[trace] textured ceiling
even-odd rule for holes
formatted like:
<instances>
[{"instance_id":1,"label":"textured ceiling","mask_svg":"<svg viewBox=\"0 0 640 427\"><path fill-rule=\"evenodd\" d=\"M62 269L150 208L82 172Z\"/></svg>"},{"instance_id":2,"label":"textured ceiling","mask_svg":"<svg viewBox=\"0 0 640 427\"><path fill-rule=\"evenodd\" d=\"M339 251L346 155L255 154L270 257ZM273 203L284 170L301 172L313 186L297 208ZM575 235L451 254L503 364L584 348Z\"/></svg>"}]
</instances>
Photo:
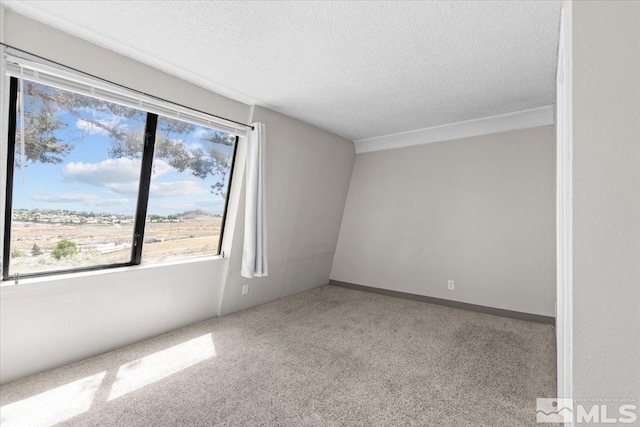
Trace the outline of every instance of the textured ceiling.
<instances>
[{"instance_id":1,"label":"textured ceiling","mask_svg":"<svg viewBox=\"0 0 640 427\"><path fill-rule=\"evenodd\" d=\"M557 1L375 2L267 2L79 1L4 2L8 8L118 52L135 58L212 90L244 102L253 102L354 140L362 139L539 107L554 103L558 32L561 4Z\"/></svg>"}]
</instances>

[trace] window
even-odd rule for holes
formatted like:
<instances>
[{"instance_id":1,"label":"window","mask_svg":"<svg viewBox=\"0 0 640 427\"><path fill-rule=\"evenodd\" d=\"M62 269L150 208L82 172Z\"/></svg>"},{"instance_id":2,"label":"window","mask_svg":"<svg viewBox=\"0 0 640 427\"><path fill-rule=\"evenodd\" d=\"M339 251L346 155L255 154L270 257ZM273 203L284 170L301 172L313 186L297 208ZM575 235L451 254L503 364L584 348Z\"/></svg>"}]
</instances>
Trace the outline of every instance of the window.
<instances>
[{"instance_id":1,"label":"window","mask_svg":"<svg viewBox=\"0 0 640 427\"><path fill-rule=\"evenodd\" d=\"M15 275L26 276L168 261L219 254L237 137L213 128L104 100L79 91L73 91L23 78L10 77L8 124L9 138L3 265L3 279L7 280Z\"/></svg>"},{"instance_id":2,"label":"window","mask_svg":"<svg viewBox=\"0 0 640 427\"><path fill-rule=\"evenodd\" d=\"M149 196L147 223L145 230L145 244L142 256L142 263L158 262L205 255L218 252L235 145L235 137L226 133L164 117L159 117L157 127L154 159Z\"/></svg>"}]
</instances>

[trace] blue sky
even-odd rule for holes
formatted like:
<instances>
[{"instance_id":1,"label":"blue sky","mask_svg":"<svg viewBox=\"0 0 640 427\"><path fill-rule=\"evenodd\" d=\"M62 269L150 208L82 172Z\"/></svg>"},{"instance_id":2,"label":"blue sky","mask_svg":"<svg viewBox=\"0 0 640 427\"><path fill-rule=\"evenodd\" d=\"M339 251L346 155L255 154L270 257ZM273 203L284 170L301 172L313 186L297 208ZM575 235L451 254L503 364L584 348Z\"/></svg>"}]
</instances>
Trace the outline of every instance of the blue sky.
<instances>
[{"instance_id":1,"label":"blue sky","mask_svg":"<svg viewBox=\"0 0 640 427\"><path fill-rule=\"evenodd\" d=\"M61 164L26 163L23 185L20 169L16 166L14 178L13 209L61 209L130 215L135 215L140 169L140 160L127 158L110 158L108 152L112 142L104 130L78 118L67 112L57 112L67 127L54 132L59 139L75 146ZM211 185L223 179L228 183L228 171L224 178L210 176L203 180L192 175L191 171L179 172L161 159L154 159L154 172L152 176L148 214L167 215L197 209L220 215L224 212L224 198L211 193ZM82 113L95 120L135 131L142 137L145 120L137 121L91 110L83 109ZM187 134L164 135L178 144L185 144L191 148L203 147L206 151L212 144L201 139L217 131L197 126L195 130ZM233 147L216 144L218 148L231 156ZM26 102L25 108L35 108Z\"/></svg>"}]
</instances>

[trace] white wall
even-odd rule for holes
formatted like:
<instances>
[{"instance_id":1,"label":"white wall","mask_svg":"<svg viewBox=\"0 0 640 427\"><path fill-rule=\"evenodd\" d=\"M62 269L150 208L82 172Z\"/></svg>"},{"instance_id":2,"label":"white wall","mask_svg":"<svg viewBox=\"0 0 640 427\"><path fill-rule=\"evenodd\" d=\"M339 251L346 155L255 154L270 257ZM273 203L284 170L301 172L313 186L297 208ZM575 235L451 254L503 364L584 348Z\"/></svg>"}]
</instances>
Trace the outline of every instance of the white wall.
<instances>
[{"instance_id":1,"label":"white wall","mask_svg":"<svg viewBox=\"0 0 640 427\"><path fill-rule=\"evenodd\" d=\"M104 270L98 273L58 276L36 280L26 280L20 285L2 287L0 297L0 382L4 383L17 378L88 357L212 317L217 311L219 293L215 283L221 277L225 262L221 260L186 262L158 267L131 267L114 270Z\"/></svg>"},{"instance_id":2,"label":"white wall","mask_svg":"<svg viewBox=\"0 0 640 427\"><path fill-rule=\"evenodd\" d=\"M234 240L224 292L221 314L227 314L328 283L356 150L352 142L285 116L256 106L252 120L266 123L267 143L267 196L269 276L264 278L244 279L240 275L242 244L244 225L244 207L242 201L236 225L239 231L234 234ZM243 284L251 284L248 295L241 296Z\"/></svg>"},{"instance_id":3,"label":"white wall","mask_svg":"<svg viewBox=\"0 0 640 427\"><path fill-rule=\"evenodd\" d=\"M555 137L553 125L396 149L357 154L340 234L331 279L368 286L547 316L554 316L555 286ZM447 290L447 279L455 279L455 291Z\"/></svg>"},{"instance_id":4,"label":"white wall","mask_svg":"<svg viewBox=\"0 0 640 427\"><path fill-rule=\"evenodd\" d=\"M2 324L0 346L0 382L4 383L13 379L90 356L190 324L217 315L220 295L228 260L210 258L171 266L153 267L136 267L47 279L24 280L17 287L5 282L0 289L0 317ZM5 9L4 34L6 43L84 71L166 99L246 123L250 118L252 108L213 93L147 66L9 11ZM1 188L5 188L3 172Z\"/></svg>"},{"instance_id":5,"label":"white wall","mask_svg":"<svg viewBox=\"0 0 640 427\"><path fill-rule=\"evenodd\" d=\"M573 344L574 363L573 383L574 397L634 397L640 402L640 239L640 2L597 2L573 2L573 238Z\"/></svg>"},{"instance_id":6,"label":"white wall","mask_svg":"<svg viewBox=\"0 0 640 427\"><path fill-rule=\"evenodd\" d=\"M242 122L261 121L267 124L268 146L268 193L270 276L264 279L245 280L239 277L243 234L243 186L245 146L243 141L239 144L223 248L230 259L214 258L159 267L143 266L43 279L24 280L17 286L5 283L0 289L1 338L0 343L0 382L4 382L103 352L211 317L239 310L327 283L332 261L355 154L352 142L298 121L262 108L252 108L213 93L135 61L48 27L7 10L3 27L6 43L123 85L185 105ZM250 294L241 298L241 285L251 283Z\"/></svg>"}]
</instances>

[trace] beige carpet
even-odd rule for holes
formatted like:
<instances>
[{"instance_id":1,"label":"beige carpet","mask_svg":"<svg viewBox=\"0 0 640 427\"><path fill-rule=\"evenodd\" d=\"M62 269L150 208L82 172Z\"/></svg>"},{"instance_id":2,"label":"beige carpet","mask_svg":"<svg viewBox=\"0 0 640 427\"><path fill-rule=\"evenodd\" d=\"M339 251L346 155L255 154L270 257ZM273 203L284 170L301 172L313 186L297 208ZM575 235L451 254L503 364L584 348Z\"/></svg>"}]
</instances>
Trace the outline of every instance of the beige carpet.
<instances>
[{"instance_id":1,"label":"beige carpet","mask_svg":"<svg viewBox=\"0 0 640 427\"><path fill-rule=\"evenodd\" d=\"M50 425L97 426L205 426L222 425L245 426L506 426L535 425L535 398L555 396L555 354L553 327L331 286L325 286L222 318L216 318L90 359L10 383L1 387L1 427Z\"/></svg>"}]
</instances>

